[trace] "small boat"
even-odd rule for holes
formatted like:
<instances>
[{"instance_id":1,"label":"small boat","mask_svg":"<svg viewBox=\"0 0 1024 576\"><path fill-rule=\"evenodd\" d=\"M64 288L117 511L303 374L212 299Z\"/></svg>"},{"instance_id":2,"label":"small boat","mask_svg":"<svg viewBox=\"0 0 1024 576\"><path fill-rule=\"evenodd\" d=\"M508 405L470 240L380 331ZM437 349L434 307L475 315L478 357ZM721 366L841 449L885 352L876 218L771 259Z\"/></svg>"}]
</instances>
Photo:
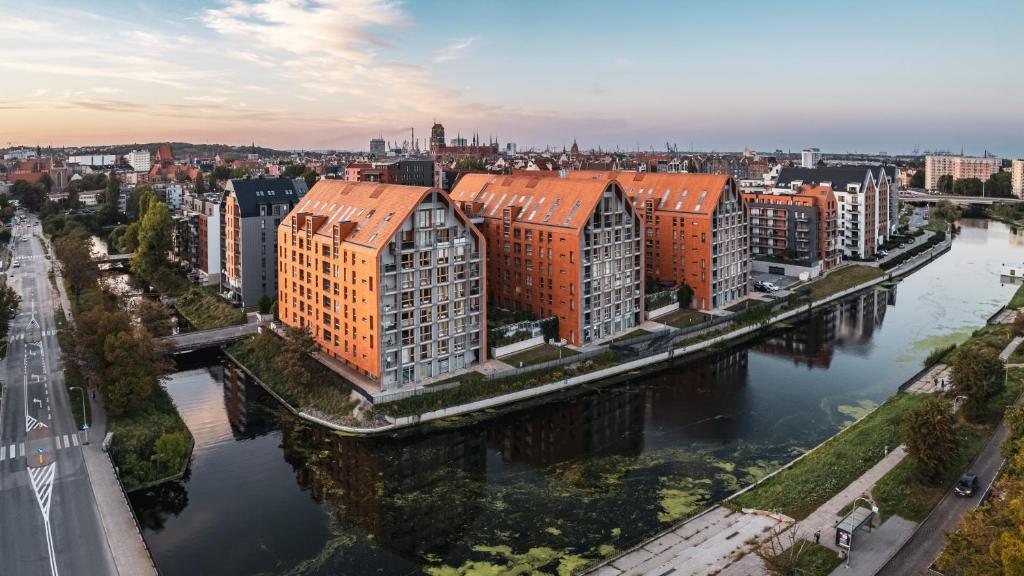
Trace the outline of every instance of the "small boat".
<instances>
[{"instance_id":1,"label":"small boat","mask_svg":"<svg viewBox=\"0 0 1024 576\"><path fill-rule=\"evenodd\" d=\"M1011 279L1024 279L1024 265L1002 265L1000 271L1000 276Z\"/></svg>"}]
</instances>

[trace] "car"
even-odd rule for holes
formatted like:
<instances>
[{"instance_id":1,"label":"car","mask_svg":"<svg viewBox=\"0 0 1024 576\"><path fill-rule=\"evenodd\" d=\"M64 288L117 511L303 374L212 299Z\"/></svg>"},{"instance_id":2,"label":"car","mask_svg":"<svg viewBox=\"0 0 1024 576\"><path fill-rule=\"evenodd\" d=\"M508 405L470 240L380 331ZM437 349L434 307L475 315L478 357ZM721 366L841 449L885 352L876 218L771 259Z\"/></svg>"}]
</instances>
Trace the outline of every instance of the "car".
<instances>
[{"instance_id":1,"label":"car","mask_svg":"<svg viewBox=\"0 0 1024 576\"><path fill-rule=\"evenodd\" d=\"M754 286L755 290L761 292L769 292L769 290L766 286L766 283L762 281L755 281Z\"/></svg>"},{"instance_id":2,"label":"car","mask_svg":"<svg viewBox=\"0 0 1024 576\"><path fill-rule=\"evenodd\" d=\"M878 252L878 256L882 257L886 257L890 254L885 250L881 250L879 251Z\"/></svg>"},{"instance_id":3,"label":"car","mask_svg":"<svg viewBox=\"0 0 1024 576\"><path fill-rule=\"evenodd\" d=\"M955 495L967 497L974 495L978 489L979 484L977 476L972 473L965 473L960 478L954 489Z\"/></svg>"},{"instance_id":4,"label":"car","mask_svg":"<svg viewBox=\"0 0 1024 576\"><path fill-rule=\"evenodd\" d=\"M21 264L20 261L15 260L13 264L13 267L16 268L20 267Z\"/></svg>"},{"instance_id":5,"label":"car","mask_svg":"<svg viewBox=\"0 0 1024 576\"><path fill-rule=\"evenodd\" d=\"M763 284L765 291L770 292L774 292L780 290L780 287L771 282L763 282Z\"/></svg>"}]
</instances>

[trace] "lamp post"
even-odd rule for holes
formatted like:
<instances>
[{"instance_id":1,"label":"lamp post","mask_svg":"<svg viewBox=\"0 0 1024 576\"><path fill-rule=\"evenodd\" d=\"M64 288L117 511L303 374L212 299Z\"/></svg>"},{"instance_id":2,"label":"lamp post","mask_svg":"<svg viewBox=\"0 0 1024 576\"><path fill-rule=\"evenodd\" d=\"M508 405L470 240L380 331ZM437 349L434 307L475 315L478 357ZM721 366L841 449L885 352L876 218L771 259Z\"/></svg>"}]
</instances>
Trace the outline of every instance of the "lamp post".
<instances>
[{"instance_id":1,"label":"lamp post","mask_svg":"<svg viewBox=\"0 0 1024 576\"><path fill-rule=\"evenodd\" d=\"M72 386L68 389L77 389L81 392L82 396L83 428L85 431L86 436L85 439L84 444L89 444L89 426L87 421L86 402L86 394L85 390L81 387L76 386Z\"/></svg>"}]
</instances>

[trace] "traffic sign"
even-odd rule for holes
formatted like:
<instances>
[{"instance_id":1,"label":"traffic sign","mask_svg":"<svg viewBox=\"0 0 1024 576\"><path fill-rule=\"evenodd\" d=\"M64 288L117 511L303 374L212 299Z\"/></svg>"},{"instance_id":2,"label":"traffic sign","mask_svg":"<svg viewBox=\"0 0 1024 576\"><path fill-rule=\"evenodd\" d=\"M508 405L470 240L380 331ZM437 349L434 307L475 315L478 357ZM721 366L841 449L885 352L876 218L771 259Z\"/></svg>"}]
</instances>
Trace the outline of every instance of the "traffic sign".
<instances>
[{"instance_id":1,"label":"traffic sign","mask_svg":"<svg viewBox=\"0 0 1024 576\"><path fill-rule=\"evenodd\" d=\"M88 430L89 428L89 426L86 422L85 424L84 422L82 430Z\"/></svg>"}]
</instances>

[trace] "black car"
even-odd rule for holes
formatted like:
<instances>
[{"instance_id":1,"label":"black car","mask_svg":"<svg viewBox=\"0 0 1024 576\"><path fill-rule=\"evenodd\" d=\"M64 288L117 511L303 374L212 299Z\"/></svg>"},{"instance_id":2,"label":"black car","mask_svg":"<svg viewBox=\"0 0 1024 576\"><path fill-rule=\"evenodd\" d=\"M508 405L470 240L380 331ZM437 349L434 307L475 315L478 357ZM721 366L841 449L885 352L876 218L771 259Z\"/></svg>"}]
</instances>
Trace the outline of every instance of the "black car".
<instances>
[{"instance_id":1,"label":"black car","mask_svg":"<svg viewBox=\"0 0 1024 576\"><path fill-rule=\"evenodd\" d=\"M965 473L960 478L954 489L956 495L968 497L973 495L978 489L978 479L976 475L971 473Z\"/></svg>"}]
</instances>

